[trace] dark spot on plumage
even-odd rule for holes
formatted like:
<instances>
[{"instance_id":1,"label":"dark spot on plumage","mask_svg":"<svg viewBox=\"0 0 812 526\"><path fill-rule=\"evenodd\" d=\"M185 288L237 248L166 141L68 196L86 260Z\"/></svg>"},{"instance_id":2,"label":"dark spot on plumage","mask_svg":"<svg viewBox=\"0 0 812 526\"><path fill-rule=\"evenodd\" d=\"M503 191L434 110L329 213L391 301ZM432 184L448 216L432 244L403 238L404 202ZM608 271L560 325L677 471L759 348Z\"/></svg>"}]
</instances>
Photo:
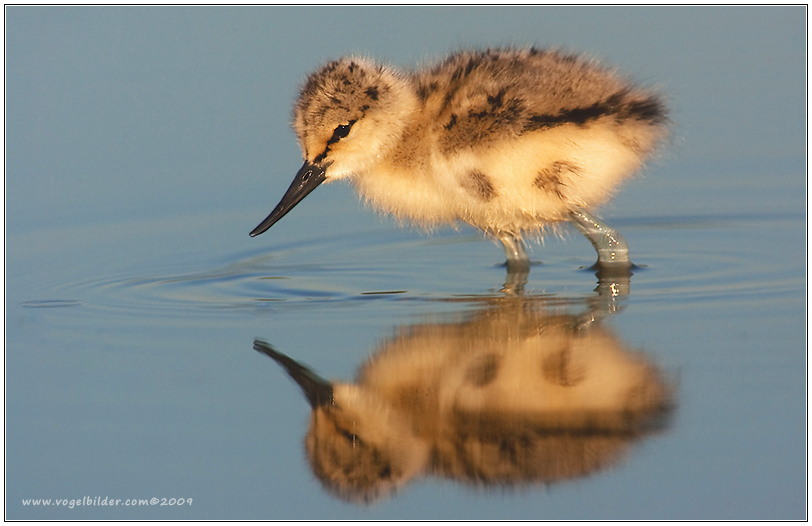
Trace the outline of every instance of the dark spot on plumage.
<instances>
[{"instance_id":1,"label":"dark spot on plumage","mask_svg":"<svg viewBox=\"0 0 812 526\"><path fill-rule=\"evenodd\" d=\"M453 87L449 89L444 98L443 103L440 109L440 113L444 112L449 106L453 98L456 93L457 87Z\"/></svg>"},{"instance_id":2,"label":"dark spot on plumage","mask_svg":"<svg viewBox=\"0 0 812 526\"><path fill-rule=\"evenodd\" d=\"M360 110L362 113L367 111L370 107L369 105L363 105L360 109Z\"/></svg>"},{"instance_id":3,"label":"dark spot on plumage","mask_svg":"<svg viewBox=\"0 0 812 526\"><path fill-rule=\"evenodd\" d=\"M504 96L507 89L503 87L496 95L492 96L489 95L487 98L488 103L494 108L498 108L502 105Z\"/></svg>"},{"instance_id":4,"label":"dark spot on plumage","mask_svg":"<svg viewBox=\"0 0 812 526\"><path fill-rule=\"evenodd\" d=\"M424 84L420 84L417 89L417 95L421 102L425 103L427 100L431 91L428 85Z\"/></svg>"},{"instance_id":5,"label":"dark spot on plumage","mask_svg":"<svg viewBox=\"0 0 812 526\"><path fill-rule=\"evenodd\" d=\"M563 184L558 176L549 174L542 170L534 181L534 186L548 193L555 194L559 199L564 197L560 189Z\"/></svg>"},{"instance_id":6,"label":"dark spot on plumage","mask_svg":"<svg viewBox=\"0 0 812 526\"><path fill-rule=\"evenodd\" d=\"M523 102L519 99L513 98L508 101L505 105L502 114L505 120L511 123L516 122L523 112Z\"/></svg>"},{"instance_id":7,"label":"dark spot on plumage","mask_svg":"<svg viewBox=\"0 0 812 526\"><path fill-rule=\"evenodd\" d=\"M661 101L654 97L648 99L630 102L627 107L627 111L630 117L654 124L660 124L665 122L666 118L666 110L664 105Z\"/></svg>"},{"instance_id":8,"label":"dark spot on plumage","mask_svg":"<svg viewBox=\"0 0 812 526\"><path fill-rule=\"evenodd\" d=\"M352 443L356 441L357 437L356 435L348 430L341 428L337 426L336 429L348 442Z\"/></svg>"},{"instance_id":9,"label":"dark spot on plumage","mask_svg":"<svg viewBox=\"0 0 812 526\"><path fill-rule=\"evenodd\" d=\"M308 77L305 85L305 89L309 88L311 89L315 89L316 85L324 83L324 77L328 75L337 69L340 63L336 60L334 60L324 65L320 70L312 74Z\"/></svg>"},{"instance_id":10,"label":"dark spot on plumage","mask_svg":"<svg viewBox=\"0 0 812 526\"><path fill-rule=\"evenodd\" d=\"M544 378L551 383L564 387L571 387L579 384L585 380L586 376L586 371L583 366L573 360L572 351L570 348L566 348L561 351L546 357L542 362L541 367Z\"/></svg>"},{"instance_id":11,"label":"dark spot on plumage","mask_svg":"<svg viewBox=\"0 0 812 526\"><path fill-rule=\"evenodd\" d=\"M519 457L519 451L515 442L510 441L506 438L502 438L499 442L498 446L498 450L500 458L504 460L508 461L513 465L517 464Z\"/></svg>"},{"instance_id":12,"label":"dark spot on plumage","mask_svg":"<svg viewBox=\"0 0 812 526\"><path fill-rule=\"evenodd\" d=\"M478 64L477 56L473 56L469 58L468 63L466 66L464 74L466 76L470 74Z\"/></svg>"},{"instance_id":13,"label":"dark spot on plumage","mask_svg":"<svg viewBox=\"0 0 812 526\"><path fill-rule=\"evenodd\" d=\"M586 106L566 109L557 114L546 114L530 116L524 126L524 131L544 129L567 124L572 124L583 126L590 122L603 117L613 117L618 122L629 120L637 120L654 124L661 124L666 120L664 104L653 96L640 100L627 100L628 91L622 91L609 96L605 100Z\"/></svg>"},{"instance_id":14,"label":"dark spot on plumage","mask_svg":"<svg viewBox=\"0 0 812 526\"><path fill-rule=\"evenodd\" d=\"M339 97L331 96L330 98L330 102L335 105L340 105L341 103L341 99L337 98Z\"/></svg>"},{"instance_id":15,"label":"dark spot on plumage","mask_svg":"<svg viewBox=\"0 0 812 526\"><path fill-rule=\"evenodd\" d=\"M373 101L377 101L379 96L379 93L377 88L373 86L366 89L365 92Z\"/></svg>"},{"instance_id":16,"label":"dark spot on plumage","mask_svg":"<svg viewBox=\"0 0 812 526\"><path fill-rule=\"evenodd\" d=\"M505 132L518 135L523 131L523 125L526 121L524 102L519 98L509 98L506 90L504 94L500 93L489 96L485 94L480 95L479 103L465 112L452 114L448 112L448 120L443 119L445 131L453 128L454 132L440 137L440 146L444 152L448 152L484 143ZM487 103L490 98L495 104L501 98L501 106L495 107Z\"/></svg>"},{"instance_id":17,"label":"dark spot on plumage","mask_svg":"<svg viewBox=\"0 0 812 526\"><path fill-rule=\"evenodd\" d=\"M561 114L564 120L582 126L588 122L604 116L609 116L615 112L615 108L613 104L600 103L596 103L589 106L578 108L574 108L566 111Z\"/></svg>"},{"instance_id":18,"label":"dark spot on plumage","mask_svg":"<svg viewBox=\"0 0 812 526\"><path fill-rule=\"evenodd\" d=\"M596 103L588 106L566 109L557 114L549 114L533 115L528 118L523 131L528 131L546 129L567 124L573 124L582 126L591 121L610 114L610 107L602 103Z\"/></svg>"},{"instance_id":19,"label":"dark spot on plumage","mask_svg":"<svg viewBox=\"0 0 812 526\"><path fill-rule=\"evenodd\" d=\"M458 66L452 74L451 79L452 81L456 81L470 74L476 66L477 62L476 57L468 57L467 62Z\"/></svg>"},{"instance_id":20,"label":"dark spot on plumage","mask_svg":"<svg viewBox=\"0 0 812 526\"><path fill-rule=\"evenodd\" d=\"M353 73L357 67L357 64L354 62L350 62L348 69L350 73Z\"/></svg>"},{"instance_id":21,"label":"dark spot on plumage","mask_svg":"<svg viewBox=\"0 0 812 526\"><path fill-rule=\"evenodd\" d=\"M534 181L534 186L548 193L554 194L558 197L563 199L562 187L566 189L566 185L562 180L563 175L567 172L577 175L581 174L582 170L579 166L565 161L559 161L553 163L550 167L540 171Z\"/></svg>"},{"instance_id":22,"label":"dark spot on plumage","mask_svg":"<svg viewBox=\"0 0 812 526\"><path fill-rule=\"evenodd\" d=\"M499 365L499 357L493 354L488 354L478 361L466 371L466 380L477 387L484 387L493 381L497 376Z\"/></svg>"},{"instance_id":23,"label":"dark spot on plumage","mask_svg":"<svg viewBox=\"0 0 812 526\"><path fill-rule=\"evenodd\" d=\"M480 172L473 169L461 178L460 183L463 188L475 197L487 202L496 197L496 192L492 183L488 177Z\"/></svg>"},{"instance_id":24,"label":"dark spot on plumage","mask_svg":"<svg viewBox=\"0 0 812 526\"><path fill-rule=\"evenodd\" d=\"M451 77L451 81L455 81L459 80L462 76L464 71L464 67L459 67L452 73Z\"/></svg>"},{"instance_id":25,"label":"dark spot on plumage","mask_svg":"<svg viewBox=\"0 0 812 526\"><path fill-rule=\"evenodd\" d=\"M601 104L611 108L616 108L620 106L623 102L623 98L627 95L626 91L622 91L613 94L607 97L605 101Z\"/></svg>"}]
</instances>

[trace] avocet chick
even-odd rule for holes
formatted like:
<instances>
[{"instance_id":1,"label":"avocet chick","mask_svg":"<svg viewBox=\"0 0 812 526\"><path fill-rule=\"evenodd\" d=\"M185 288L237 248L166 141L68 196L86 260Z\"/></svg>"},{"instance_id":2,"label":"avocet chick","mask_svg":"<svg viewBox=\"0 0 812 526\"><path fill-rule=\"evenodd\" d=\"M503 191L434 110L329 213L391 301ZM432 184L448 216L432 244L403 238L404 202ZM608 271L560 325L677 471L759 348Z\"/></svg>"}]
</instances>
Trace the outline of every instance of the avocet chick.
<instances>
[{"instance_id":1,"label":"avocet chick","mask_svg":"<svg viewBox=\"0 0 812 526\"><path fill-rule=\"evenodd\" d=\"M365 58L347 57L328 63L307 78L293 112L294 124L305 162L275 210L250 233L254 237L266 231L320 184L347 178L374 208L426 228L464 221L503 243L510 269L530 264L521 240L526 235L540 235L547 224L569 220L594 244L600 265L629 267L628 249L622 237L590 212L611 197L618 184L638 170L666 133L666 107L656 94L637 87L592 61L558 52L530 48L456 52L434 67L403 73Z\"/></svg>"}]
</instances>

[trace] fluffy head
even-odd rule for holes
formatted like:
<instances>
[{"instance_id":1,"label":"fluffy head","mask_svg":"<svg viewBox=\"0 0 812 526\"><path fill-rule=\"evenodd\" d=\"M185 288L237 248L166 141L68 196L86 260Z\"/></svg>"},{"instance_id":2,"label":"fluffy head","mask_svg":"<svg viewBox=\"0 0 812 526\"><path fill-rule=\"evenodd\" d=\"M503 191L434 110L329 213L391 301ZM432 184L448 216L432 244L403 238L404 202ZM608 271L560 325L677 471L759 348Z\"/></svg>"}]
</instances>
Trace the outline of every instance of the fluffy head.
<instances>
[{"instance_id":1,"label":"fluffy head","mask_svg":"<svg viewBox=\"0 0 812 526\"><path fill-rule=\"evenodd\" d=\"M393 70L363 58L346 57L327 64L307 79L294 108L294 125L305 160L320 166L330 166L326 173L326 179L341 178L365 171L379 156L391 150L400 138L410 113L414 113L418 103L407 81Z\"/></svg>"}]
</instances>

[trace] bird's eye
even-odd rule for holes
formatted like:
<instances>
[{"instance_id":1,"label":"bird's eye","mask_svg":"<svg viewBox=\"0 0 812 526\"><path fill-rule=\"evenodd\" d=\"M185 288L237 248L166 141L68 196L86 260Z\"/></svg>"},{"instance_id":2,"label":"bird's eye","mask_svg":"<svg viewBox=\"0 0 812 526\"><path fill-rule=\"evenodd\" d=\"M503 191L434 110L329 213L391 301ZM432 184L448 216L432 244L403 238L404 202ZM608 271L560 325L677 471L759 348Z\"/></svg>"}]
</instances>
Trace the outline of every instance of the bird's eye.
<instances>
[{"instance_id":1,"label":"bird's eye","mask_svg":"<svg viewBox=\"0 0 812 526\"><path fill-rule=\"evenodd\" d=\"M350 129L350 125L340 125L335 129L334 134L334 136L338 138L342 138L346 137L349 133Z\"/></svg>"},{"instance_id":2,"label":"bird's eye","mask_svg":"<svg viewBox=\"0 0 812 526\"><path fill-rule=\"evenodd\" d=\"M338 125L335 129L331 138L328 142L328 144L332 144L347 136L350 132L351 128L355 121L354 120L346 124Z\"/></svg>"}]
</instances>

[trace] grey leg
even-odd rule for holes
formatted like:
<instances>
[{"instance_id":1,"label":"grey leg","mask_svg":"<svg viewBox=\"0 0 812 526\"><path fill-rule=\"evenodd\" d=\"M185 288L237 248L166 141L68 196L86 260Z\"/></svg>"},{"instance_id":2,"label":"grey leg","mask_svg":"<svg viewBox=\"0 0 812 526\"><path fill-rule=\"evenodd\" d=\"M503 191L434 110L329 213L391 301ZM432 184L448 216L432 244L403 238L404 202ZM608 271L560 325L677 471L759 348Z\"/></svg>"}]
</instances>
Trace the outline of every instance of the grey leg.
<instances>
[{"instance_id":1,"label":"grey leg","mask_svg":"<svg viewBox=\"0 0 812 526\"><path fill-rule=\"evenodd\" d=\"M599 266L613 268L630 267L631 263L628 254L628 247L622 236L614 229L608 226L594 216L579 208L571 211L569 215L571 221L579 231L587 237L597 252Z\"/></svg>"},{"instance_id":2,"label":"grey leg","mask_svg":"<svg viewBox=\"0 0 812 526\"><path fill-rule=\"evenodd\" d=\"M530 266L530 262L522 243L521 239L509 234L502 234L499 238L503 245L507 259L506 263L507 269L506 283L501 291L509 295L517 296L522 294L529 272Z\"/></svg>"},{"instance_id":3,"label":"grey leg","mask_svg":"<svg viewBox=\"0 0 812 526\"><path fill-rule=\"evenodd\" d=\"M520 268L529 267L530 263L522 243L520 239L510 234L501 234L499 238L503 245L506 255L508 268L515 267L513 268L520 267Z\"/></svg>"}]
</instances>

